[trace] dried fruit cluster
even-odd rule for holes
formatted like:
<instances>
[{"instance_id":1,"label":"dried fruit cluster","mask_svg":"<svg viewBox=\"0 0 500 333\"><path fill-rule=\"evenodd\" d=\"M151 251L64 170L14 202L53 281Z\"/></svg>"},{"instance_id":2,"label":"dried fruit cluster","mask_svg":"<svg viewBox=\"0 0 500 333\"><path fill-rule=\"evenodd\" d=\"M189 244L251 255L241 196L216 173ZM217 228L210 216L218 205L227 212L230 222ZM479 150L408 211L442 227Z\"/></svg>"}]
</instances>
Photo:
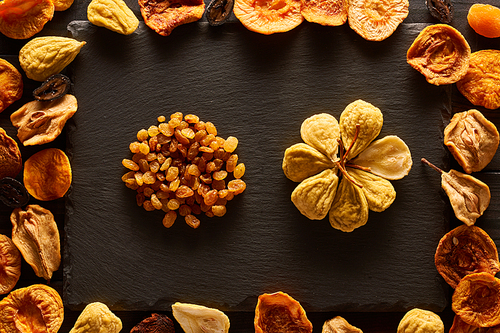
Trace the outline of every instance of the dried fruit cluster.
<instances>
[{"instance_id":1,"label":"dried fruit cluster","mask_svg":"<svg viewBox=\"0 0 500 333\"><path fill-rule=\"evenodd\" d=\"M198 116L190 114L183 117L182 113L178 112L171 115L169 120L165 123L165 117L159 117L159 125L138 131L137 140L130 144L130 151L134 154L132 159L122 159L122 165L131 171L124 174L122 178L127 187L137 191L136 199L138 204L148 211L161 210L167 212L162 222L166 228L171 227L179 214L184 217L187 224L194 228L198 228L200 221L194 216L203 213L210 217L225 215L227 202L246 189L246 184L241 178L245 172L245 165L238 162L238 155L233 153L238 144L237 138L231 136L225 139L217 135L217 129L213 123L200 121Z\"/></svg>"}]
</instances>

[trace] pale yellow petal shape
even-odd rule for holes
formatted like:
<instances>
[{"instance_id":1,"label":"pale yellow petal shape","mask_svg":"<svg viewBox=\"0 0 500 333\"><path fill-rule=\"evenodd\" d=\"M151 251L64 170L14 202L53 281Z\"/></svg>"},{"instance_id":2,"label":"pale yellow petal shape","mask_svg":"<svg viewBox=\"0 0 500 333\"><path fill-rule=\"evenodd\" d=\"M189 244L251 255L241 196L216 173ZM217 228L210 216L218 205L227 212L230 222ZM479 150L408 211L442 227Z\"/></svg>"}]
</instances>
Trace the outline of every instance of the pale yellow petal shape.
<instances>
[{"instance_id":1,"label":"pale yellow petal shape","mask_svg":"<svg viewBox=\"0 0 500 333\"><path fill-rule=\"evenodd\" d=\"M295 182L300 182L309 177L317 174L326 169L333 168L335 164L323 154L314 148L304 143L298 143L286 149L284 155L282 167L286 177Z\"/></svg>"},{"instance_id":2,"label":"pale yellow petal shape","mask_svg":"<svg viewBox=\"0 0 500 333\"><path fill-rule=\"evenodd\" d=\"M300 131L302 139L311 146L315 148L333 161L337 159L338 145L338 140L340 137L340 133L339 124L335 117L329 114L323 113L311 116L302 123Z\"/></svg>"},{"instance_id":3,"label":"pale yellow petal shape","mask_svg":"<svg viewBox=\"0 0 500 333\"><path fill-rule=\"evenodd\" d=\"M199 305L175 302L172 306L172 314L186 333L228 333L230 325L228 317L220 310Z\"/></svg>"},{"instance_id":4,"label":"pale yellow petal shape","mask_svg":"<svg viewBox=\"0 0 500 333\"><path fill-rule=\"evenodd\" d=\"M381 212L388 208L394 201L396 197L396 192L390 181L368 172L359 169L351 168L347 168L348 174L364 187L362 188L368 203L369 209L376 212Z\"/></svg>"},{"instance_id":5,"label":"pale yellow petal shape","mask_svg":"<svg viewBox=\"0 0 500 333\"><path fill-rule=\"evenodd\" d=\"M329 220L332 227L345 232L352 232L353 230L366 224L368 220L369 210L367 200L361 188L355 185L345 177L343 177L337 190L334 201L329 213Z\"/></svg>"}]
</instances>

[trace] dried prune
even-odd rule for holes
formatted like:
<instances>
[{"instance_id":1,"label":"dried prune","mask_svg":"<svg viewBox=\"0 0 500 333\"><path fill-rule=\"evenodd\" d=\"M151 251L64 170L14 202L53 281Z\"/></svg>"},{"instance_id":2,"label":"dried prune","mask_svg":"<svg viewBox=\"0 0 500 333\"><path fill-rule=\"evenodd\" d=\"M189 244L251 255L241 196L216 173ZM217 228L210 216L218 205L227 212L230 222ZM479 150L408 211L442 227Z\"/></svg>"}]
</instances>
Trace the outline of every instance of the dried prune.
<instances>
[{"instance_id":1,"label":"dried prune","mask_svg":"<svg viewBox=\"0 0 500 333\"><path fill-rule=\"evenodd\" d=\"M29 202L30 197L28 192L22 183L13 178L9 177L5 177L0 180L0 198L3 203L7 206L12 208L16 208L21 207L25 205Z\"/></svg>"},{"instance_id":2,"label":"dried prune","mask_svg":"<svg viewBox=\"0 0 500 333\"><path fill-rule=\"evenodd\" d=\"M208 6L206 12L206 16L207 20L211 26L218 26L223 24L229 19L234 7L234 0L212 0Z\"/></svg>"},{"instance_id":3,"label":"dried prune","mask_svg":"<svg viewBox=\"0 0 500 333\"><path fill-rule=\"evenodd\" d=\"M426 5L431 15L442 23L448 24L452 22L453 16L453 5L451 0L426 0Z\"/></svg>"},{"instance_id":4,"label":"dried prune","mask_svg":"<svg viewBox=\"0 0 500 333\"><path fill-rule=\"evenodd\" d=\"M71 86L70 78L62 74L55 74L50 77L39 87L33 91L33 95L36 100L45 101L51 101L63 97L69 90Z\"/></svg>"},{"instance_id":5,"label":"dried prune","mask_svg":"<svg viewBox=\"0 0 500 333\"><path fill-rule=\"evenodd\" d=\"M167 315L155 313L152 313L151 316L146 318L136 325L131 329L130 333L175 333L174 323Z\"/></svg>"}]
</instances>

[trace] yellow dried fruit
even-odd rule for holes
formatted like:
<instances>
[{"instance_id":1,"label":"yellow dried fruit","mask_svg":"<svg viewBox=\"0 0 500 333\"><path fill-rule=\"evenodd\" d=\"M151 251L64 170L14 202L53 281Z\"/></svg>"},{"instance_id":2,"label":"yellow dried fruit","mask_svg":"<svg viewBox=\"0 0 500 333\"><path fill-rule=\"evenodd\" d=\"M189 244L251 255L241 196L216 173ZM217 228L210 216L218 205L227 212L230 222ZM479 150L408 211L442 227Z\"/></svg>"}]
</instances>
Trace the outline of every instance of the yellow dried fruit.
<instances>
[{"instance_id":1,"label":"yellow dried fruit","mask_svg":"<svg viewBox=\"0 0 500 333\"><path fill-rule=\"evenodd\" d=\"M70 332L71 333L119 333L122 328L122 322L108 307L108 306L100 302L94 302L87 305L79 316Z\"/></svg>"},{"instance_id":2,"label":"yellow dried fruit","mask_svg":"<svg viewBox=\"0 0 500 333\"><path fill-rule=\"evenodd\" d=\"M286 149L283 160L282 167L286 177L295 182L300 182L309 177L317 174L326 169L335 167L335 163L310 145L302 143L298 143Z\"/></svg>"},{"instance_id":3,"label":"yellow dried fruit","mask_svg":"<svg viewBox=\"0 0 500 333\"><path fill-rule=\"evenodd\" d=\"M440 317L436 314L430 311L416 308L407 312L402 319L399 324L397 329L397 333L444 333L444 325Z\"/></svg>"},{"instance_id":4,"label":"yellow dried fruit","mask_svg":"<svg viewBox=\"0 0 500 333\"><path fill-rule=\"evenodd\" d=\"M230 325L229 318L220 310L199 305L175 302L172 306L172 314L179 323L185 333L228 333Z\"/></svg>"},{"instance_id":5,"label":"yellow dried fruit","mask_svg":"<svg viewBox=\"0 0 500 333\"><path fill-rule=\"evenodd\" d=\"M60 72L75 59L81 48L87 43L84 41L78 41L72 38L52 36L34 38L21 48L19 55L20 65L25 72L28 78L38 81L44 81L52 75Z\"/></svg>"},{"instance_id":6,"label":"yellow dried fruit","mask_svg":"<svg viewBox=\"0 0 500 333\"><path fill-rule=\"evenodd\" d=\"M21 272L22 257L20 252L12 240L6 235L0 234L0 294L5 294L11 291L14 287L18 281L20 276Z\"/></svg>"},{"instance_id":7,"label":"yellow dried fruit","mask_svg":"<svg viewBox=\"0 0 500 333\"><path fill-rule=\"evenodd\" d=\"M337 190L333 204L329 212L329 220L332 227L345 232L350 232L357 228L366 224L368 220L369 210L368 203L366 197L361 189L346 178L343 177Z\"/></svg>"},{"instance_id":8,"label":"yellow dried fruit","mask_svg":"<svg viewBox=\"0 0 500 333\"><path fill-rule=\"evenodd\" d=\"M6 60L0 58L0 85L2 88L0 91L0 113L4 110L10 105L22 97L23 89L23 83L22 76L16 68Z\"/></svg>"},{"instance_id":9,"label":"yellow dried fruit","mask_svg":"<svg viewBox=\"0 0 500 333\"><path fill-rule=\"evenodd\" d=\"M106 28L110 30L124 35L128 35L134 32L137 28L139 24L139 20L123 0L92 0L87 8L87 16L89 21L94 25Z\"/></svg>"},{"instance_id":10,"label":"yellow dried fruit","mask_svg":"<svg viewBox=\"0 0 500 333\"><path fill-rule=\"evenodd\" d=\"M0 32L10 38L17 39L26 39L31 37L42 30L45 24L52 19L54 13L55 7L52 0L4 0L0 2Z\"/></svg>"},{"instance_id":11,"label":"yellow dried fruit","mask_svg":"<svg viewBox=\"0 0 500 333\"><path fill-rule=\"evenodd\" d=\"M322 328L322 333L363 333L362 330L348 323L344 318L340 316L337 316L325 322Z\"/></svg>"},{"instance_id":12,"label":"yellow dried fruit","mask_svg":"<svg viewBox=\"0 0 500 333\"><path fill-rule=\"evenodd\" d=\"M7 134L3 128L0 128L0 179L6 177L10 177L14 178L18 175L22 168L22 156L16 141L9 136Z\"/></svg>"},{"instance_id":13,"label":"yellow dried fruit","mask_svg":"<svg viewBox=\"0 0 500 333\"><path fill-rule=\"evenodd\" d=\"M355 181L363 186L362 190L367 200L369 209L376 212L381 212L388 208L392 204L396 197L396 193L390 181L369 172L354 168L346 168L348 173Z\"/></svg>"},{"instance_id":14,"label":"yellow dried fruit","mask_svg":"<svg viewBox=\"0 0 500 333\"><path fill-rule=\"evenodd\" d=\"M335 160L337 156L338 148L338 140L340 133L340 129L338 121L331 114L321 113L312 116L303 121L300 130L301 138L310 146L315 148L330 159Z\"/></svg>"},{"instance_id":15,"label":"yellow dried fruit","mask_svg":"<svg viewBox=\"0 0 500 333\"><path fill-rule=\"evenodd\" d=\"M302 5L301 12L304 18L309 22L316 23L327 26L338 26L344 24L347 20L348 0L302 0Z\"/></svg>"}]
</instances>

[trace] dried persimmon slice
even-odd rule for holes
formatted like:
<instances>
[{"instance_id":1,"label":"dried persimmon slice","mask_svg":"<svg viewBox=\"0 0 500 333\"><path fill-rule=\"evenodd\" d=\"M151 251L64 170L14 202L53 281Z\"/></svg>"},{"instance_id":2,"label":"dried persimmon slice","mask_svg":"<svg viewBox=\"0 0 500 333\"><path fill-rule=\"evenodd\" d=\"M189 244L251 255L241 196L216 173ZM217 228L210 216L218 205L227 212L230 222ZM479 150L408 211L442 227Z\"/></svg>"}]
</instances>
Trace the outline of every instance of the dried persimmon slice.
<instances>
[{"instance_id":1,"label":"dried persimmon slice","mask_svg":"<svg viewBox=\"0 0 500 333\"><path fill-rule=\"evenodd\" d=\"M0 2L0 32L10 38L17 39L26 39L31 37L42 30L45 24L53 18L55 7L52 0L4 0Z\"/></svg>"},{"instance_id":2,"label":"dried persimmon slice","mask_svg":"<svg viewBox=\"0 0 500 333\"><path fill-rule=\"evenodd\" d=\"M235 15L248 30L266 35L290 31L302 23L304 18L301 12L301 0L235 0L234 8L233 10Z\"/></svg>"},{"instance_id":3,"label":"dried persimmon slice","mask_svg":"<svg viewBox=\"0 0 500 333\"><path fill-rule=\"evenodd\" d=\"M302 0L302 6L301 13L308 22L316 23L327 26L338 26L344 24L347 20L348 0Z\"/></svg>"}]
</instances>

